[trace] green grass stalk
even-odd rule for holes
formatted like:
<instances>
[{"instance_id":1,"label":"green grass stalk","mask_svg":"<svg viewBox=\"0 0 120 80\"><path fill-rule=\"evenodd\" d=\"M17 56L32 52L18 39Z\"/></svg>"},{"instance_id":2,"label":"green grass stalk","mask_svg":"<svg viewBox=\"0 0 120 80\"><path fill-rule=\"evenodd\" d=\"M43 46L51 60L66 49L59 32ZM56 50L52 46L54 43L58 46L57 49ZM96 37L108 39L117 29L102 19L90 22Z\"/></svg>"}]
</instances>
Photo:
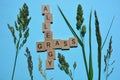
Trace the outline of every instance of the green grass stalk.
<instances>
[{"instance_id":1,"label":"green grass stalk","mask_svg":"<svg viewBox=\"0 0 120 80\"><path fill-rule=\"evenodd\" d=\"M78 43L81 45L82 49L83 57L86 71L87 77L89 80L89 75L87 63L86 55L83 41L81 40L75 32L71 25L70 24L67 19L64 15L62 11L58 5L58 8L62 16L69 28L73 35L78 39Z\"/></svg>"},{"instance_id":2,"label":"green grass stalk","mask_svg":"<svg viewBox=\"0 0 120 80\"><path fill-rule=\"evenodd\" d=\"M102 54L102 49L101 51L102 43L102 38L100 32L99 23L96 11L94 11L95 19L95 23L96 33L96 37L98 45L98 80L101 80L101 60L102 56L101 58Z\"/></svg>"},{"instance_id":3,"label":"green grass stalk","mask_svg":"<svg viewBox=\"0 0 120 80\"><path fill-rule=\"evenodd\" d=\"M110 31L114 20L114 16L112 20L108 31L104 41L102 45L102 49L101 47L102 50L104 46L108 37Z\"/></svg>"},{"instance_id":4,"label":"green grass stalk","mask_svg":"<svg viewBox=\"0 0 120 80\"><path fill-rule=\"evenodd\" d=\"M18 50L17 48L16 53L14 63L14 65L12 75L12 79L11 80L15 79L14 78L14 76L16 65L18 54Z\"/></svg>"},{"instance_id":5,"label":"green grass stalk","mask_svg":"<svg viewBox=\"0 0 120 80\"><path fill-rule=\"evenodd\" d=\"M16 51L14 63L12 74L11 80L14 80L14 76L16 67L17 60L19 52L24 45L27 41L27 39L29 35L29 28L27 27L31 19L32 18L27 16L29 16L29 12L28 7L26 3L24 3L22 8L20 10L19 14L17 16L17 20L14 22L15 28L12 26L11 27L8 23L8 28L10 31L12 35L16 49ZM15 34L16 31L18 34Z\"/></svg>"}]
</instances>

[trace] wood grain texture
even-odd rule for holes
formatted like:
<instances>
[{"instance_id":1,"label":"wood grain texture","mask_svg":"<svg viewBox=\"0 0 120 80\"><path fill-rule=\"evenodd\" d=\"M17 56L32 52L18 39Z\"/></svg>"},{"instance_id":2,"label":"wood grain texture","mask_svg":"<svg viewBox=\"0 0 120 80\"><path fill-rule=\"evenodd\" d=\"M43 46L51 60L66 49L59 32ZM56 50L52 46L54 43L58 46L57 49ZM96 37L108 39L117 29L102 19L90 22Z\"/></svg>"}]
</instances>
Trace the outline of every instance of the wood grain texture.
<instances>
[{"instance_id":1,"label":"wood grain texture","mask_svg":"<svg viewBox=\"0 0 120 80\"><path fill-rule=\"evenodd\" d=\"M51 13L46 13L44 18L45 22L51 23L52 25L53 21L53 17Z\"/></svg>"},{"instance_id":2,"label":"wood grain texture","mask_svg":"<svg viewBox=\"0 0 120 80\"><path fill-rule=\"evenodd\" d=\"M61 49L62 47L62 43L60 39L57 39L53 40L53 48L57 49Z\"/></svg>"},{"instance_id":3,"label":"wood grain texture","mask_svg":"<svg viewBox=\"0 0 120 80\"><path fill-rule=\"evenodd\" d=\"M47 58L50 59L56 59L56 54L54 49L50 49L52 50L47 50Z\"/></svg>"},{"instance_id":4,"label":"wood grain texture","mask_svg":"<svg viewBox=\"0 0 120 80\"><path fill-rule=\"evenodd\" d=\"M65 50L70 48L69 44L69 40L61 40L62 44L62 49L64 50L65 48Z\"/></svg>"},{"instance_id":5,"label":"wood grain texture","mask_svg":"<svg viewBox=\"0 0 120 80\"><path fill-rule=\"evenodd\" d=\"M54 60L52 59L47 59L46 62L46 69L54 69Z\"/></svg>"},{"instance_id":6,"label":"wood grain texture","mask_svg":"<svg viewBox=\"0 0 120 80\"><path fill-rule=\"evenodd\" d=\"M50 50L53 49L52 41L45 41L45 48L46 50Z\"/></svg>"},{"instance_id":7,"label":"wood grain texture","mask_svg":"<svg viewBox=\"0 0 120 80\"><path fill-rule=\"evenodd\" d=\"M50 23L44 22L46 23L42 23L42 29L43 33L47 31L50 31Z\"/></svg>"},{"instance_id":8,"label":"wood grain texture","mask_svg":"<svg viewBox=\"0 0 120 80\"><path fill-rule=\"evenodd\" d=\"M43 42L36 42L36 48L38 52L45 51L46 50L45 47L45 43Z\"/></svg>"},{"instance_id":9,"label":"wood grain texture","mask_svg":"<svg viewBox=\"0 0 120 80\"><path fill-rule=\"evenodd\" d=\"M78 46L78 42L77 38L69 38L69 41L70 47L77 47Z\"/></svg>"},{"instance_id":10,"label":"wood grain texture","mask_svg":"<svg viewBox=\"0 0 120 80\"><path fill-rule=\"evenodd\" d=\"M52 39L52 32L50 31L45 31L44 35L45 41L51 41Z\"/></svg>"},{"instance_id":11,"label":"wood grain texture","mask_svg":"<svg viewBox=\"0 0 120 80\"><path fill-rule=\"evenodd\" d=\"M44 15L48 13L50 13L50 9L49 5L42 5L42 15Z\"/></svg>"}]
</instances>

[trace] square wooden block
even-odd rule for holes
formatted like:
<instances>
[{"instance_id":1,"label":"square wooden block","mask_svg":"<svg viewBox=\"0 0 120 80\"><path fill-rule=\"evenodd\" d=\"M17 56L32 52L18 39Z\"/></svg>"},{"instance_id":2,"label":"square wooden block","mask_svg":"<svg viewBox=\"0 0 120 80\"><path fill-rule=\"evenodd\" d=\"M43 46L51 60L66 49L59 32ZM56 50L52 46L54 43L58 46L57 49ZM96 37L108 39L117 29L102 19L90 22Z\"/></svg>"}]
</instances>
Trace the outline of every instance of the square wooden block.
<instances>
[{"instance_id":1,"label":"square wooden block","mask_svg":"<svg viewBox=\"0 0 120 80\"><path fill-rule=\"evenodd\" d=\"M54 49L50 49L52 50L48 50L47 53L47 58L50 59L56 59L56 54Z\"/></svg>"},{"instance_id":2,"label":"square wooden block","mask_svg":"<svg viewBox=\"0 0 120 80\"><path fill-rule=\"evenodd\" d=\"M50 13L50 9L49 5L42 5L42 15L45 15L46 13Z\"/></svg>"},{"instance_id":3,"label":"square wooden block","mask_svg":"<svg viewBox=\"0 0 120 80\"><path fill-rule=\"evenodd\" d=\"M43 33L47 31L50 31L50 23L44 22L46 23L42 23L42 29Z\"/></svg>"},{"instance_id":4,"label":"square wooden block","mask_svg":"<svg viewBox=\"0 0 120 80\"><path fill-rule=\"evenodd\" d=\"M54 69L54 60L52 59L47 59L46 62L46 69Z\"/></svg>"},{"instance_id":5,"label":"square wooden block","mask_svg":"<svg viewBox=\"0 0 120 80\"><path fill-rule=\"evenodd\" d=\"M78 46L78 42L77 38L69 38L69 41L70 47L77 47Z\"/></svg>"},{"instance_id":6,"label":"square wooden block","mask_svg":"<svg viewBox=\"0 0 120 80\"><path fill-rule=\"evenodd\" d=\"M52 42L53 41L45 41L45 49L48 50L53 49Z\"/></svg>"},{"instance_id":7,"label":"square wooden block","mask_svg":"<svg viewBox=\"0 0 120 80\"><path fill-rule=\"evenodd\" d=\"M61 41L62 43L62 49L64 50L65 49L69 49L70 48L69 44L69 40L63 40Z\"/></svg>"},{"instance_id":8,"label":"square wooden block","mask_svg":"<svg viewBox=\"0 0 120 80\"><path fill-rule=\"evenodd\" d=\"M52 32L50 31L45 31L44 35L45 41L49 41L52 40Z\"/></svg>"},{"instance_id":9,"label":"square wooden block","mask_svg":"<svg viewBox=\"0 0 120 80\"><path fill-rule=\"evenodd\" d=\"M44 19L45 17L45 22L51 23L52 25L53 21L53 17L51 13L46 13Z\"/></svg>"},{"instance_id":10,"label":"square wooden block","mask_svg":"<svg viewBox=\"0 0 120 80\"><path fill-rule=\"evenodd\" d=\"M53 48L61 49L62 47L62 43L60 39L55 39L57 40L53 40Z\"/></svg>"},{"instance_id":11,"label":"square wooden block","mask_svg":"<svg viewBox=\"0 0 120 80\"><path fill-rule=\"evenodd\" d=\"M36 42L36 48L38 52L45 51L45 43L43 42Z\"/></svg>"}]
</instances>

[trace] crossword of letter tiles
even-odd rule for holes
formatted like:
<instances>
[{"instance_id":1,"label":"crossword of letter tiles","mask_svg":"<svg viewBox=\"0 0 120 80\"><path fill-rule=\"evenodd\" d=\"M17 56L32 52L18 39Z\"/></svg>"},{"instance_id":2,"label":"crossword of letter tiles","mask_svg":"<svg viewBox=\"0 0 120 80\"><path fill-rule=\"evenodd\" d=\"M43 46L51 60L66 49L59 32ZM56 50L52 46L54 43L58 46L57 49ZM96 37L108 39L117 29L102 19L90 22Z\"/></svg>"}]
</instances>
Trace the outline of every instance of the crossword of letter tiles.
<instances>
[{"instance_id":1,"label":"crossword of letter tiles","mask_svg":"<svg viewBox=\"0 0 120 80\"><path fill-rule=\"evenodd\" d=\"M42 24L42 31L44 34L44 40L46 41L42 42L36 42L36 48L37 52L40 52L47 51L47 54L46 67L47 70L52 69L54 69L54 61L56 58L55 48L56 49L68 50L72 47L77 47L78 43L77 38L69 38L69 40L54 39L53 38L53 34L51 30L50 31L50 27L53 22L53 16L50 12L50 8L49 5L42 5L42 14L44 17L44 22Z\"/></svg>"}]
</instances>

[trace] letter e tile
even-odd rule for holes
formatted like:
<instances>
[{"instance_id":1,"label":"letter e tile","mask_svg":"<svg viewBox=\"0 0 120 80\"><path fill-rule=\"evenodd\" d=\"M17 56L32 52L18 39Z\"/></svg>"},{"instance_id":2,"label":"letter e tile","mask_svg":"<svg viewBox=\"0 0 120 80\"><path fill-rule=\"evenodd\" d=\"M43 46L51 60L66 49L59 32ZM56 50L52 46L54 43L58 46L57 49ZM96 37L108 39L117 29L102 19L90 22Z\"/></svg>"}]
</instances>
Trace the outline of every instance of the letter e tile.
<instances>
[{"instance_id":1,"label":"letter e tile","mask_svg":"<svg viewBox=\"0 0 120 80\"><path fill-rule=\"evenodd\" d=\"M50 31L45 31L44 35L45 41L49 41L52 40L52 32Z\"/></svg>"}]
</instances>

